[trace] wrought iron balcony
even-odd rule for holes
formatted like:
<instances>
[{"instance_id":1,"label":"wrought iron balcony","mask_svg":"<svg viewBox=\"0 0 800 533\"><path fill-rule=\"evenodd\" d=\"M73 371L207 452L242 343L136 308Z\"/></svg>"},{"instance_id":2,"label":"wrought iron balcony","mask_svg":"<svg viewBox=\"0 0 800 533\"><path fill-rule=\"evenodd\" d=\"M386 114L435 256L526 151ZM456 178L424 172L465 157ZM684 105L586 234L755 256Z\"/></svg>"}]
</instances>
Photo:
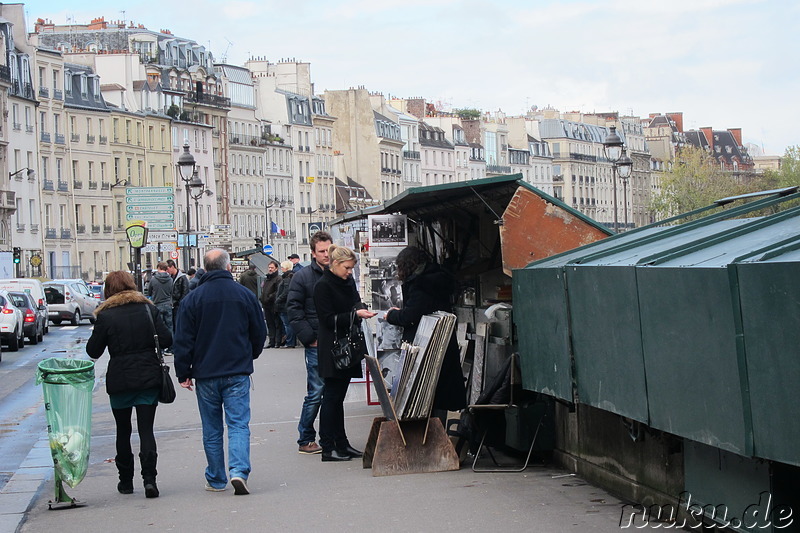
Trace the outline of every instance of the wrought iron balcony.
<instances>
[{"instance_id":1,"label":"wrought iron balcony","mask_svg":"<svg viewBox=\"0 0 800 533\"><path fill-rule=\"evenodd\" d=\"M61 235L61 239L71 239L72 236L71 231L69 228L63 228L62 227L60 237Z\"/></svg>"},{"instance_id":2,"label":"wrought iron balcony","mask_svg":"<svg viewBox=\"0 0 800 533\"><path fill-rule=\"evenodd\" d=\"M41 142L51 143L51 137L50 133L46 132L40 132L40 138Z\"/></svg>"},{"instance_id":3,"label":"wrought iron balcony","mask_svg":"<svg viewBox=\"0 0 800 533\"><path fill-rule=\"evenodd\" d=\"M56 133L55 136L55 143L58 144L65 144L65 135L63 134Z\"/></svg>"},{"instance_id":4,"label":"wrought iron balcony","mask_svg":"<svg viewBox=\"0 0 800 533\"><path fill-rule=\"evenodd\" d=\"M13 129L16 131L21 131L21 124L16 122L14 122L13 125Z\"/></svg>"},{"instance_id":5,"label":"wrought iron balcony","mask_svg":"<svg viewBox=\"0 0 800 533\"><path fill-rule=\"evenodd\" d=\"M94 190L98 189L98 182L96 181L89 180L88 184L88 188L91 190Z\"/></svg>"},{"instance_id":6,"label":"wrought iron balcony","mask_svg":"<svg viewBox=\"0 0 800 533\"><path fill-rule=\"evenodd\" d=\"M56 237L56 230L57 229L48 227L47 229L46 227L46 233L45 237L48 239L55 239Z\"/></svg>"},{"instance_id":7,"label":"wrought iron balcony","mask_svg":"<svg viewBox=\"0 0 800 533\"><path fill-rule=\"evenodd\" d=\"M53 98L59 100L63 100L63 91L59 89L54 89L53 92Z\"/></svg>"},{"instance_id":8,"label":"wrought iron balcony","mask_svg":"<svg viewBox=\"0 0 800 533\"><path fill-rule=\"evenodd\" d=\"M45 179L43 179L43 190L47 190L51 191L54 190L54 184L53 180Z\"/></svg>"},{"instance_id":9,"label":"wrought iron balcony","mask_svg":"<svg viewBox=\"0 0 800 533\"><path fill-rule=\"evenodd\" d=\"M91 232L94 233L100 233L100 225L92 224L91 227Z\"/></svg>"},{"instance_id":10,"label":"wrought iron balcony","mask_svg":"<svg viewBox=\"0 0 800 533\"><path fill-rule=\"evenodd\" d=\"M16 231L19 233L24 233L25 231L26 225L24 224L17 223L16 227Z\"/></svg>"},{"instance_id":11,"label":"wrought iron balcony","mask_svg":"<svg viewBox=\"0 0 800 533\"><path fill-rule=\"evenodd\" d=\"M104 234L105 233L112 233L112 226L108 224L104 224L103 227Z\"/></svg>"},{"instance_id":12,"label":"wrought iron balcony","mask_svg":"<svg viewBox=\"0 0 800 533\"><path fill-rule=\"evenodd\" d=\"M80 142L80 135L78 134L71 134L71 142L75 142L74 143Z\"/></svg>"},{"instance_id":13,"label":"wrought iron balcony","mask_svg":"<svg viewBox=\"0 0 800 533\"><path fill-rule=\"evenodd\" d=\"M80 224L76 225L76 230L78 234L84 234L86 231L86 226L83 224Z\"/></svg>"},{"instance_id":14,"label":"wrought iron balcony","mask_svg":"<svg viewBox=\"0 0 800 533\"><path fill-rule=\"evenodd\" d=\"M34 234L39 232L39 225L37 224L31 224L30 227L30 232Z\"/></svg>"},{"instance_id":15,"label":"wrought iron balcony","mask_svg":"<svg viewBox=\"0 0 800 533\"><path fill-rule=\"evenodd\" d=\"M102 183L101 181L101 190L110 190L110 183L108 182L103 181Z\"/></svg>"},{"instance_id":16,"label":"wrought iron balcony","mask_svg":"<svg viewBox=\"0 0 800 533\"><path fill-rule=\"evenodd\" d=\"M58 183L58 191L63 191L61 192L67 191L69 190L68 186L68 182L59 180Z\"/></svg>"},{"instance_id":17,"label":"wrought iron balcony","mask_svg":"<svg viewBox=\"0 0 800 533\"><path fill-rule=\"evenodd\" d=\"M83 186L82 181L78 180L73 180L73 187L76 189L82 189Z\"/></svg>"},{"instance_id":18,"label":"wrought iron balcony","mask_svg":"<svg viewBox=\"0 0 800 533\"><path fill-rule=\"evenodd\" d=\"M95 143L96 136L88 134L86 136L86 142L91 144Z\"/></svg>"},{"instance_id":19,"label":"wrought iron balcony","mask_svg":"<svg viewBox=\"0 0 800 533\"><path fill-rule=\"evenodd\" d=\"M107 136L100 135L99 139L99 143L102 144L107 144L108 140Z\"/></svg>"},{"instance_id":20,"label":"wrought iron balcony","mask_svg":"<svg viewBox=\"0 0 800 533\"><path fill-rule=\"evenodd\" d=\"M405 159L419 160L421 159L420 152L418 151L404 151L403 154Z\"/></svg>"},{"instance_id":21,"label":"wrought iron balcony","mask_svg":"<svg viewBox=\"0 0 800 533\"><path fill-rule=\"evenodd\" d=\"M0 65L0 80L8 82L11 82L11 78L10 67L6 65Z\"/></svg>"},{"instance_id":22,"label":"wrought iron balcony","mask_svg":"<svg viewBox=\"0 0 800 533\"><path fill-rule=\"evenodd\" d=\"M206 93L198 93L193 91L189 91L186 96L185 101L191 103L203 104L230 109L230 98Z\"/></svg>"}]
</instances>

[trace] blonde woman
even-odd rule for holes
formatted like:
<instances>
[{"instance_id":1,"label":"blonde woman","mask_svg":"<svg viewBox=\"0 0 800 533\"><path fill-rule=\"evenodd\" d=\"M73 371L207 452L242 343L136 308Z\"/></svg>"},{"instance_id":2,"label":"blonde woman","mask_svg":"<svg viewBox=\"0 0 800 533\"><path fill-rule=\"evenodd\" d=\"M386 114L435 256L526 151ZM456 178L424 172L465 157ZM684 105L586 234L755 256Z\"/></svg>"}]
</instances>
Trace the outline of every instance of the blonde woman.
<instances>
[{"instance_id":1,"label":"blonde woman","mask_svg":"<svg viewBox=\"0 0 800 533\"><path fill-rule=\"evenodd\" d=\"M362 377L360 356L351 368L343 369L336 369L333 362L332 349L335 339L335 331L342 332L349 330L352 313L355 312L355 321L375 316L361 301L352 274L357 258L354 252L348 248L331 244L329 248L330 265L314 288L314 301L319 321L318 344L319 375L324 379L324 388L320 416L320 444L322 448L322 461L348 461L353 458L361 457L362 453L351 446L345 431L343 404L351 378Z\"/></svg>"}]
</instances>

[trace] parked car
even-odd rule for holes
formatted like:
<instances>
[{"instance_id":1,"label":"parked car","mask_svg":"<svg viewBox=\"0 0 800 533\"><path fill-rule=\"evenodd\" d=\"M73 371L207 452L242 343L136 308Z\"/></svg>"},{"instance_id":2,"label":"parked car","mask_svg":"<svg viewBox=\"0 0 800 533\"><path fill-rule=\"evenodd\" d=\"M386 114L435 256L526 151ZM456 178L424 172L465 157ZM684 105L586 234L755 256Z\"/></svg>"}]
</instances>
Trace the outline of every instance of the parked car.
<instances>
[{"instance_id":1,"label":"parked car","mask_svg":"<svg viewBox=\"0 0 800 533\"><path fill-rule=\"evenodd\" d=\"M44 333L47 334L49 330L48 312L47 303L42 282L37 279L25 278L10 278L8 279L0 279L0 288L12 292L25 292L31 295L34 301L37 305L37 312L40 314L45 325Z\"/></svg>"},{"instance_id":2,"label":"parked car","mask_svg":"<svg viewBox=\"0 0 800 533\"><path fill-rule=\"evenodd\" d=\"M23 328L24 334L28 339L30 344L34 345L43 340L45 326L49 317L40 315L38 307L33 298L29 293L8 291L10 301L23 313Z\"/></svg>"},{"instance_id":3,"label":"parked car","mask_svg":"<svg viewBox=\"0 0 800 533\"><path fill-rule=\"evenodd\" d=\"M10 351L15 351L24 346L24 332L23 313L13 304L7 291L0 289L0 338L2 342L7 343Z\"/></svg>"},{"instance_id":4,"label":"parked car","mask_svg":"<svg viewBox=\"0 0 800 533\"><path fill-rule=\"evenodd\" d=\"M103 292L103 285L99 283L94 282L88 284L90 290L98 301L102 303L104 301Z\"/></svg>"},{"instance_id":5,"label":"parked car","mask_svg":"<svg viewBox=\"0 0 800 533\"><path fill-rule=\"evenodd\" d=\"M46 299L48 306L48 313L50 321L59 326L63 320L69 320L72 325L79 325L84 317L88 318L91 324L95 322L94 310L98 307L99 301L94 297L86 283L80 279L70 279L66 280L53 280L43 284Z\"/></svg>"}]
</instances>

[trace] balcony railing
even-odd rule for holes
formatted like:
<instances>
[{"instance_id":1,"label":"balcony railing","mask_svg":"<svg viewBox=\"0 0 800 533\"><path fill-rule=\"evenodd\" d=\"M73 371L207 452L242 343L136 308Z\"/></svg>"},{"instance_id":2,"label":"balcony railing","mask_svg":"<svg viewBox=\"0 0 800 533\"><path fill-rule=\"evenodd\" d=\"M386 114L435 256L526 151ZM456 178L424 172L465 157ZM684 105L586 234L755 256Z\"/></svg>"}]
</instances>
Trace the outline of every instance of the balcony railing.
<instances>
[{"instance_id":1,"label":"balcony railing","mask_svg":"<svg viewBox=\"0 0 800 533\"><path fill-rule=\"evenodd\" d=\"M486 171L491 173L502 174L511 174L511 166L495 165L487 165Z\"/></svg>"},{"instance_id":2,"label":"balcony railing","mask_svg":"<svg viewBox=\"0 0 800 533\"><path fill-rule=\"evenodd\" d=\"M71 134L71 142L76 143L80 141L80 135L78 134Z\"/></svg>"},{"instance_id":3,"label":"balcony railing","mask_svg":"<svg viewBox=\"0 0 800 533\"><path fill-rule=\"evenodd\" d=\"M30 224L30 232L36 234L34 233L38 233L39 229L39 225L37 224Z\"/></svg>"},{"instance_id":4,"label":"balcony railing","mask_svg":"<svg viewBox=\"0 0 800 533\"><path fill-rule=\"evenodd\" d=\"M569 158L574 160L590 162L597 162L597 157L595 156L584 154L569 152Z\"/></svg>"},{"instance_id":5,"label":"balcony railing","mask_svg":"<svg viewBox=\"0 0 800 533\"><path fill-rule=\"evenodd\" d=\"M40 138L41 142L51 143L51 137L50 133L46 132L40 132Z\"/></svg>"},{"instance_id":6,"label":"balcony railing","mask_svg":"<svg viewBox=\"0 0 800 533\"><path fill-rule=\"evenodd\" d=\"M419 160L421 159L420 152L418 151L405 151L403 152L405 160L406 159Z\"/></svg>"},{"instance_id":7,"label":"balcony railing","mask_svg":"<svg viewBox=\"0 0 800 533\"><path fill-rule=\"evenodd\" d=\"M29 124L26 124L26 133L33 133L34 131L34 126Z\"/></svg>"},{"instance_id":8,"label":"balcony railing","mask_svg":"<svg viewBox=\"0 0 800 533\"><path fill-rule=\"evenodd\" d=\"M78 234L84 234L86 231L86 226L83 224L80 224L76 225L76 230Z\"/></svg>"},{"instance_id":9,"label":"balcony railing","mask_svg":"<svg viewBox=\"0 0 800 533\"><path fill-rule=\"evenodd\" d=\"M5 65L0 65L0 80L8 82L11 82L11 78L10 67Z\"/></svg>"},{"instance_id":10,"label":"balcony railing","mask_svg":"<svg viewBox=\"0 0 800 533\"><path fill-rule=\"evenodd\" d=\"M45 179L43 179L43 190L47 190L52 191L54 190L54 184L53 180Z\"/></svg>"},{"instance_id":11,"label":"balcony railing","mask_svg":"<svg viewBox=\"0 0 800 533\"><path fill-rule=\"evenodd\" d=\"M110 183L108 182L103 181L102 183L101 181L101 190L110 190Z\"/></svg>"},{"instance_id":12,"label":"balcony railing","mask_svg":"<svg viewBox=\"0 0 800 533\"><path fill-rule=\"evenodd\" d=\"M91 227L91 232L94 233L100 233L100 225L92 224Z\"/></svg>"},{"instance_id":13,"label":"balcony railing","mask_svg":"<svg viewBox=\"0 0 800 533\"><path fill-rule=\"evenodd\" d=\"M73 180L73 187L76 189L82 189L83 185L82 181L78 180Z\"/></svg>"},{"instance_id":14,"label":"balcony railing","mask_svg":"<svg viewBox=\"0 0 800 533\"><path fill-rule=\"evenodd\" d=\"M98 182L96 181L89 180L88 184L88 188L91 190L96 190L98 187Z\"/></svg>"},{"instance_id":15,"label":"balcony railing","mask_svg":"<svg viewBox=\"0 0 800 533\"><path fill-rule=\"evenodd\" d=\"M59 100L63 100L63 91L59 89L54 89L53 92L53 98Z\"/></svg>"},{"instance_id":16,"label":"balcony railing","mask_svg":"<svg viewBox=\"0 0 800 533\"><path fill-rule=\"evenodd\" d=\"M86 136L86 142L90 144L96 143L95 142L96 136L88 134Z\"/></svg>"},{"instance_id":17,"label":"balcony railing","mask_svg":"<svg viewBox=\"0 0 800 533\"><path fill-rule=\"evenodd\" d=\"M14 122L13 125L13 129L16 131L21 131L21 124L16 122Z\"/></svg>"},{"instance_id":18,"label":"balcony railing","mask_svg":"<svg viewBox=\"0 0 800 533\"><path fill-rule=\"evenodd\" d=\"M99 143L102 144L107 144L108 140L107 136L100 135L99 139Z\"/></svg>"},{"instance_id":19,"label":"balcony railing","mask_svg":"<svg viewBox=\"0 0 800 533\"><path fill-rule=\"evenodd\" d=\"M67 191L69 190L68 186L68 182L59 180L58 183L58 191L63 191L61 192Z\"/></svg>"},{"instance_id":20,"label":"balcony railing","mask_svg":"<svg viewBox=\"0 0 800 533\"><path fill-rule=\"evenodd\" d=\"M108 224L104 224L103 227L104 234L105 233L112 233L112 226Z\"/></svg>"},{"instance_id":21,"label":"balcony railing","mask_svg":"<svg viewBox=\"0 0 800 533\"><path fill-rule=\"evenodd\" d=\"M55 143L58 144L65 144L65 135L63 134L56 133L55 136Z\"/></svg>"},{"instance_id":22,"label":"balcony railing","mask_svg":"<svg viewBox=\"0 0 800 533\"><path fill-rule=\"evenodd\" d=\"M62 228L61 231L61 239L71 239L72 236L71 229L67 228Z\"/></svg>"},{"instance_id":23,"label":"balcony railing","mask_svg":"<svg viewBox=\"0 0 800 533\"><path fill-rule=\"evenodd\" d=\"M197 93L193 91L189 91L186 96L185 101L191 103L196 103L209 105L226 108L230 109L230 98L206 93Z\"/></svg>"},{"instance_id":24,"label":"balcony railing","mask_svg":"<svg viewBox=\"0 0 800 533\"><path fill-rule=\"evenodd\" d=\"M24 233L25 231L26 225L24 224L17 223L16 227L16 231L19 233Z\"/></svg>"},{"instance_id":25,"label":"balcony railing","mask_svg":"<svg viewBox=\"0 0 800 533\"><path fill-rule=\"evenodd\" d=\"M56 230L57 229L48 227L47 229L46 227L46 233L45 237L48 239L55 239L56 237Z\"/></svg>"}]
</instances>

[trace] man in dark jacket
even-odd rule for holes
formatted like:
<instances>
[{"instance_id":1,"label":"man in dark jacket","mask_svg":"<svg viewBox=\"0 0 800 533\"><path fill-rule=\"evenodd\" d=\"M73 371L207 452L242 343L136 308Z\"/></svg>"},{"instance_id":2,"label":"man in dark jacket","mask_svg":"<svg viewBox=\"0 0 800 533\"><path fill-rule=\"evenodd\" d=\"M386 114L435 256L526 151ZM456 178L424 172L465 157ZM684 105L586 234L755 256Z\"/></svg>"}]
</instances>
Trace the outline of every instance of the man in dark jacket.
<instances>
[{"instance_id":1,"label":"man in dark jacket","mask_svg":"<svg viewBox=\"0 0 800 533\"><path fill-rule=\"evenodd\" d=\"M328 248L332 242L331 234L320 230L311 237L310 246L313 260L310 265L294 273L289 289L287 308L289 319L296 336L304 344L307 375L307 394L304 399L298 426L299 436L298 441L299 453L308 454L317 454L323 450L316 442L316 432L314 428L314 422L319 412L324 383L319 374L317 342L318 320L313 298L314 287L329 264Z\"/></svg>"},{"instance_id":2,"label":"man in dark jacket","mask_svg":"<svg viewBox=\"0 0 800 533\"><path fill-rule=\"evenodd\" d=\"M298 254L290 254L287 259L292 262L293 265L292 272L295 273L304 267L300 264L300 258Z\"/></svg>"},{"instance_id":3,"label":"man in dark jacket","mask_svg":"<svg viewBox=\"0 0 800 533\"><path fill-rule=\"evenodd\" d=\"M206 469L206 490L215 492L224 490L228 481L228 471L235 495L249 494L246 481L251 471L250 454L250 376L253 372L253 360L259 357L266 337L266 330L260 304L254 295L236 282L230 272L230 256L223 249L212 249L205 254L204 261L206 271L198 287L181 302L173 347L175 358L175 371L181 386L189 390L195 385L203 431L203 442L208 465ZM229 468L226 469L223 445L223 413L227 423Z\"/></svg>"},{"instance_id":4,"label":"man in dark jacket","mask_svg":"<svg viewBox=\"0 0 800 533\"><path fill-rule=\"evenodd\" d=\"M267 274L263 282L261 289L261 301L268 331L269 343L265 348L275 348L280 344L279 329L277 322L278 318L275 309L275 299L278 287L281 281L281 278L278 272L277 262L271 261L267 268Z\"/></svg>"},{"instance_id":5,"label":"man in dark jacket","mask_svg":"<svg viewBox=\"0 0 800 533\"><path fill-rule=\"evenodd\" d=\"M158 262L156 273L152 275L147 291L147 295L159 311L162 319L169 330L173 332L173 310L172 303L173 281L167 270L167 263L163 262Z\"/></svg>"},{"instance_id":6,"label":"man in dark jacket","mask_svg":"<svg viewBox=\"0 0 800 533\"><path fill-rule=\"evenodd\" d=\"M178 268L174 260L170 259L166 261L168 269L167 271L173 280L172 304L173 306L173 323L177 320L178 309L181 302L189 292L189 279L187 275Z\"/></svg>"},{"instance_id":7,"label":"man in dark jacket","mask_svg":"<svg viewBox=\"0 0 800 533\"><path fill-rule=\"evenodd\" d=\"M238 279L239 283L253 292L254 295L258 296L258 276L255 265L251 264L248 269L240 274Z\"/></svg>"}]
</instances>

